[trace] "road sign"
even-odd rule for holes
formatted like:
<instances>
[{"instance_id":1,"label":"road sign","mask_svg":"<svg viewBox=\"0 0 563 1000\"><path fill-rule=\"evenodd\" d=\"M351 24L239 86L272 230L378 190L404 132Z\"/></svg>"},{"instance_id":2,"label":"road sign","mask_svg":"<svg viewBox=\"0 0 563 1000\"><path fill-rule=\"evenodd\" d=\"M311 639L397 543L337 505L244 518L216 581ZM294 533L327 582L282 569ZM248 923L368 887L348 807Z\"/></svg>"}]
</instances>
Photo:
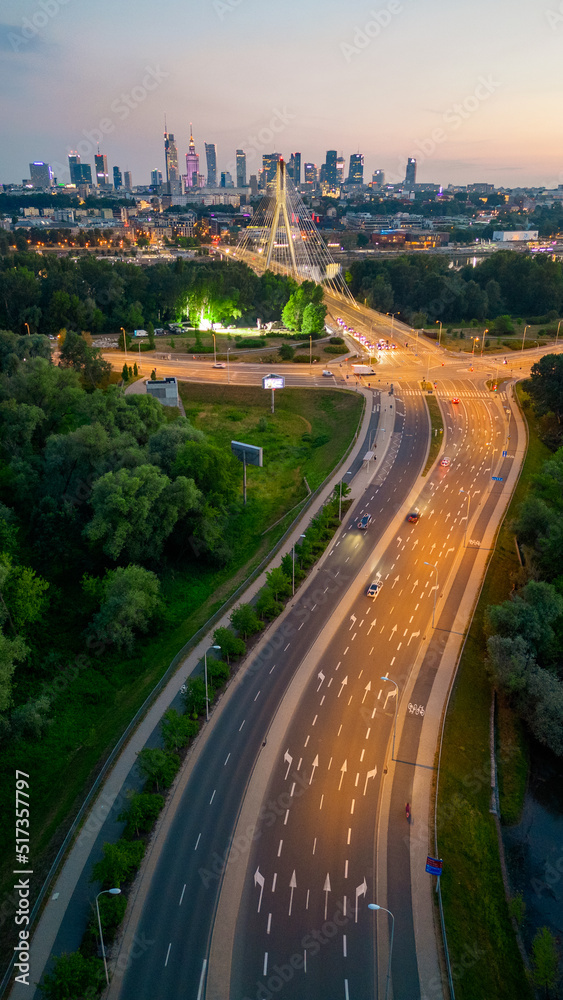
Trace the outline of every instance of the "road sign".
<instances>
[{"instance_id":1,"label":"road sign","mask_svg":"<svg viewBox=\"0 0 563 1000\"><path fill-rule=\"evenodd\" d=\"M502 453L502 457L506 458L508 453L507 452L505 449Z\"/></svg>"},{"instance_id":2,"label":"road sign","mask_svg":"<svg viewBox=\"0 0 563 1000\"><path fill-rule=\"evenodd\" d=\"M428 855L427 858L425 869L427 873L439 876L442 874L442 869L443 863L442 859L436 859Z\"/></svg>"},{"instance_id":3,"label":"road sign","mask_svg":"<svg viewBox=\"0 0 563 1000\"><path fill-rule=\"evenodd\" d=\"M259 467L263 467L263 453L261 447L232 440L231 443L231 449L234 455L241 461Z\"/></svg>"},{"instance_id":4,"label":"road sign","mask_svg":"<svg viewBox=\"0 0 563 1000\"><path fill-rule=\"evenodd\" d=\"M503 481L503 477L496 476L494 476L490 478L495 481Z\"/></svg>"},{"instance_id":5,"label":"road sign","mask_svg":"<svg viewBox=\"0 0 563 1000\"><path fill-rule=\"evenodd\" d=\"M272 373L262 378L263 386L264 389L280 389L285 387L285 376L280 376Z\"/></svg>"}]
</instances>

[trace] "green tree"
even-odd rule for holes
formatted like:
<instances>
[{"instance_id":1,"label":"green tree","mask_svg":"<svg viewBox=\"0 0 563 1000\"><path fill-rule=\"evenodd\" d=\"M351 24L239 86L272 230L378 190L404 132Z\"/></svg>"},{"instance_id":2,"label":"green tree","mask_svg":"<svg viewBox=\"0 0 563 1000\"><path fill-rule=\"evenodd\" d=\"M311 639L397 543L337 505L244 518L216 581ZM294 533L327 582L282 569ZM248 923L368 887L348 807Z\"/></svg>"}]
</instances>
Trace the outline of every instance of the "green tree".
<instances>
[{"instance_id":1,"label":"green tree","mask_svg":"<svg viewBox=\"0 0 563 1000\"><path fill-rule=\"evenodd\" d=\"M190 739L197 735L199 728L198 723L187 715L181 715L176 710L171 708L165 713L161 722L161 731L166 750L175 752L187 745Z\"/></svg>"},{"instance_id":2,"label":"green tree","mask_svg":"<svg viewBox=\"0 0 563 1000\"><path fill-rule=\"evenodd\" d=\"M22 661L27 657L28 649L20 636L13 639L8 639L6 635L0 632L0 711L4 711L8 708L11 701L12 681L12 677L17 663Z\"/></svg>"},{"instance_id":3,"label":"green tree","mask_svg":"<svg viewBox=\"0 0 563 1000\"><path fill-rule=\"evenodd\" d=\"M99 349L91 347L87 344L84 338L75 333L69 331L66 335L60 354L60 366L69 367L80 373L87 388L93 389L107 382L111 373L111 365L103 359Z\"/></svg>"},{"instance_id":4,"label":"green tree","mask_svg":"<svg viewBox=\"0 0 563 1000\"><path fill-rule=\"evenodd\" d=\"M103 843L103 858L94 864L90 881L101 883L103 888L120 887L122 883L129 881L138 869L140 865L145 852L145 844L141 841L133 841L121 839L114 843Z\"/></svg>"},{"instance_id":5,"label":"green tree","mask_svg":"<svg viewBox=\"0 0 563 1000\"><path fill-rule=\"evenodd\" d=\"M107 643L131 653L136 632L146 633L152 620L161 606L160 595L160 582L156 574L136 565L130 565L106 572L101 585L101 605L99 610L94 616L88 631L90 635L100 643Z\"/></svg>"},{"instance_id":6,"label":"green tree","mask_svg":"<svg viewBox=\"0 0 563 1000\"><path fill-rule=\"evenodd\" d=\"M146 327L148 336L148 343L149 349L154 350L155 348L155 338L154 327L152 323L153 322L149 322Z\"/></svg>"},{"instance_id":7,"label":"green tree","mask_svg":"<svg viewBox=\"0 0 563 1000\"><path fill-rule=\"evenodd\" d=\"M262 625L252 605L247 603L239 605L230 615L230 621L232 625L245 639L261 630Z\"/></svg>"},{"instance_id":8,"label":"green tree","mask_svg":"<svg viewBox=\"0 0 563 1000\"><path fill-rule=\"evenodd\" d=\"M171 785L180 767L180 761L176 754L157 748L150 748L146 747L137 754L138 768L141 774L150 786L154 785L158 791L160 787L167 788Z\"/></svg>"},{"instance_id":9,"label":"green tree","mask_svg":"<svg viewBox=\"0 0 563 1000\"><path fill-rule=\"evenodd\" d=\"M3 584L0 574L0 593L9 612L10 619L17 632L24 631L31 625L40 620L44 614L47 601L46 592L49 588L49 583L29 567L12 564L5 555L2 559L4 566L9 565L9 571Z\"/></svg>"},{"instance_id":10,"label":"green tree","mask_svg":"<svg viewBox=\"0 0 563 1000\"><path fill-rule=\"evenodd\" d=\"M270 589L276 601L280 598L287 597L291 591L291 580L282 567L276 567L266 574L268 588Z\"/></svg>"},{"instance_id":11,"label":"green tree","mask_svg":"<svg viewBox=\"0 0 563 1000\"><path fill-rule=\"evenodd\" d=\"M541 415L551 412L555 413L558 423L562 423L563 413L563 356L551 354L542 356L532 367L530 378L524 383L524 387L533 400L537 413Z\"/></svg>"},{"instance_id":12,"label":"green tree","mask_svg":"<svg viewBox=\"0 0 563 1000\"><path fill-rule=\"evenodd\" d=\"M184 694L184 701L186 708L186 713L194 719L196 719L206 711L206 695L204 679L201 677L192 677L187 681Z\"/></svg>"},{"instance_id":13,"label":"green tree","mask_svg":"<svg viewBox=\"0 0 563 1000\"><path fill-rule=\"evenodd\" d=\"M119 814L118 820L127 822L126 835L131 836L150 831L164 805L164 797L158 794L142 793L134 793L129 800L128 806Z\"/></svg>"},{"instance_id":14,"label":"green tree","mask_svg":"<svg viewBox=\"0 0 563 1000\"><path fill-rule=\"evenodd\" d=\"M295 352L294 348L288 344L282 344L279 349L280 357L282 361L290 361L293 359Z\"/></svg>"},{"instance_id":15,"label":"green tree","mask_svg":"<svg viewBox=\"0 0 563 1000\"><path fill-rule=\"evenodd\" d=\"M545 998L549 997L551 991L555 989L559 980L558 965L558 952L555 938L549 928L545 926L537 931L532 944L532 958L533 978L535 985L545 991Z\"/></svg>"},{"instance_id":16,"label":"green tree","mask_svg":"<svg viewBox=\"0 0 563 1000\"><path fill-rule=\"evenodd\" d=\"M105 985L105 975L102 960L94 957L86 958L80 951L70 953L65 953L54 958L52 971L45 974L39 985L39 990L45 1000L96 1000Z\"/></svg>"},{"instance_id":17,"label":"green tree","mask_svg":"<svg viewBox=\"0 0 563 1000\"><path fill-rule=\"evenodd\" d=\"M124 363L122 370L122 378L125 383L129 380L129 371L128 367L126 363Z\"/></svg>"},{"instance_id":18,"label":"green tree","mask_svg":"<svg viewBox=\"0 0 563 1000\"><path fill-rule=\"evenodd\" d=\"M246 651L246 646L243 640L233 632L232 628L226 627L218 627L213 634L214 644L219 645L222 653L230 664L230 657L236 658L244 655Z\"/></svg>"},{"instance_id":19,"label":"green tree","mask_svg":"<svg viewBox=\"0 0 563 1000\"><path fill-rule=\"evenodd\" d=\"M318 304L308 303L304 309L301 328L301 331L305 337L311 336L314 338L320 335L324 330L324 323L327 310L325 304Z\"/></svg>"}]
</instances>

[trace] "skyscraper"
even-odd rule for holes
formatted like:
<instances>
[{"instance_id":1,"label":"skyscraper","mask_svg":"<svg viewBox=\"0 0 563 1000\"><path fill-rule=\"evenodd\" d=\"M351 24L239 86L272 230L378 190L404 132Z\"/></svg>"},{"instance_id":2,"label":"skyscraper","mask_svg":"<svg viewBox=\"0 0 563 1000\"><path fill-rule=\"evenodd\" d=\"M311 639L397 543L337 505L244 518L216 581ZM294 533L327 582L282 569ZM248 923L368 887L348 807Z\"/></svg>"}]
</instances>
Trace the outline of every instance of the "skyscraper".
<instances>
[{"instance_id":1,"label":"skyscraper","mask_svg":"<svg viewBox=\"0 0 563 1000\"><path fill-rule=\"evenodd\" d=\"M132 173L129 171L124 171L124 188L129 191L133 190L132 189Z\"/></svg>"},{"instance_id":2,"label":"skyscraper","mask_svg":"<svg viewBox=\"0 0 563 1000\"><path fill-rule=\"evenodd\" d=\"M113 185L116 191L120 189L123 185L123 179L122 174L118 166L113 166Z\"/></svg>"},{"instance_id":3,"label":"skyscraper","mask_svg":"<svg viewBox=\"0 0 563 1000\"><path fill-rule=\"evenodd\" d=\"M377 169L373 172L372 179L372 186L377 189L381 189L384 185L385 181L385 172L381 169Z\"/></svg>"},{"instance_id":4,"label":"skyscraper","mask_svg":"<svg viewBox=\"0 0 563 1000\"><path fill-rule=\"evenodd\" d=\"M155 168L151 172L151 178L150 183L151 187L161 187L163 182L163 176L161 171Z\"/></svg>"},{"instance_id":5,"label":"skyscraper","mask_svg":"<svg viewBox=\"0 0 563 1000\"><path fill-rule=\"evenodd\" d=\"M363 185L364 156L358 153L356 154L351 154L348 180L348 184L359 185Z\"/></svg>"},{"instance_id":6,"label":"skyscraper","mask_svg":"<svg viewBox=\"0 0 563 1000\"><path fill-rule=\"evenodd\" d=\"M53 171L51 166L47 163L43 161L35 161L29 164L30 172L30 177L31 183L34 188L50 188L53 183Z\"/></svg>"},{"instance_id":7,"label":"skyscraper","mask_svg":"<svg viewBox=\"0 0 563 1000\"><path fill-rule=\"evenodd\" d=\"M215 187L217 184L217 155L216 144L212 143L205 143L205 147L207 166L207 187Z\"/></svg>"},{"instance_id":8,"label":"skyscraper","mask_svg":"<svg viewBox=\"0 0 563 1000\"><path fill-rule=\"evenodd\" d=\"M229 171L221 172L220 183L220 188L233 188L234 185L231 173Z\"/></svg>"},{"instance_id":9,"label":"skyscraper","mask_svg":"<svg viewBox=\"0 0 563 1000\"><path fill-rule=\"evenodd\" d=\"M345 170L345 160L342 154L336 159L336 170L337 182L340 186L344 184Z\"/></svg>"},{"instance_id":10,"label":"skyscraper","mask_svg":"<svg viewBox=\"0 0 563 1000\"><path fill-rule=\"evenodd\" d=\"M186 155L186 173L185 180L186 188L198 187L199 161L199 156L196 151L192 130L192 123L190 123L190 136L188 152Z\"/></svg>"},{"instance_id":11,"label":"skyscraper","mask_svg":"<svg viewBox=\"0 0 563 1000\"><path fill-rule=\"evenodd\" d=\"M68 157L71 183L76 185L83 184L92 184L92 172L90 164L82 164L80 160L80 155L76 152L71 151Z\"/></svg>"},{"instance_id":12,"label":"skyscraper","mask_svg":"<svg viewBox=\"0 0 563 1000\"><path fill-rule=\"evenodd\" d=\"M95 164L96 182L98 186L103 187L107 186L109 183L109 179L107 162L107 158L105 154L100 154L98 149L98 153L94 155Z\"/></svg>"},{"instance_id":13,"label":"skyscraper","mask_svg":"<svg viewBox=\"0 0 563 1000\"><path fill-rule=\"evenodd\" d=\"M167 191L171 194L176 193L179 185L178 154L174 134L168 133L165 122L164 140L165 158L165 167Z\"/></svg>"},{"instance_id":14,"label":"skyscraper","mask_svg":"<svg viewBox=\"0 0 563 1000\"><path fill-rule=\"evenodd\" d=\"M263 154L262 161L262 186L265 186L269 183L274 181L276 177L277 165L278 161L282 159L282 154L275 152L268 154Z\"/></svg>"},{"instance_id":15,"label":"skyscraper","mask_svg":"<svg viewBox=\"0 0 563 1000\"><path fill-rule=\"evenodd\" d=\"M324 178L325 182L330 186L336 187L338 182L337 173L337 150L328 150L326 156Z\"/></svg>"},{"instance_id":16,"label":"skyscraper","mask_svg":"<svg viewBox=\"0 0 563 1000\"><path fill-rule=\"evenodd\" d=\"M246 155L242 149L236 149L236 184L237 188L244 187L246 186Z\"/></svg>"},{"instance_id":17,"label":"skyscraper","mask_svg":"<svg viewBox=\"0 0 563 1000\"><path fill-rule=\"evenodd\" d=\"M304 163L304 175L305 183L310 184L316 185L318 179L317 168L316 164L312 163Z\"/></svg>"},{"instance_id":18,"label":"skyscraper","mask_svg":"<svg viewBox=\"0 0 563 1000\"><path fill-rule=\"evenodd\" d=\"M406 172L404 187L412 191L414 188L416 180L416 159L408 157L407 161Z\"/></svg>"},{"instance_id":19,"label":"skyscraper","mask_svg":"<svg viewBox=\"0 0 563 1000\"><path fill-rule=\"evenodd\" d=\"M295 186L298 187L301 183L301 152L295 152L291 154L288 166L288 172Z\"/></svg>"}]
</instances>

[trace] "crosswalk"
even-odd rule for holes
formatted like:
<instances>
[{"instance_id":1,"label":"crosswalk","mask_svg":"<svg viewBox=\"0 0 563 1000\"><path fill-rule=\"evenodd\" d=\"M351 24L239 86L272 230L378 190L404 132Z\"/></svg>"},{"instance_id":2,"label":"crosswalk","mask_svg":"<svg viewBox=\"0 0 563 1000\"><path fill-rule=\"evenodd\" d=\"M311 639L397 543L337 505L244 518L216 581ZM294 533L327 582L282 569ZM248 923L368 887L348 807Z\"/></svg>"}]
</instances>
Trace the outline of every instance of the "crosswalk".
<instances>
[{"instance_id":1,"label":"crosswalk","mask_svg":"<svg viewBox=\"0 0 563 1000\"><path fill-rule=\"evenodd\" d=\"M497 398L506 399L506 394L480 391L470 391L462 390L455 393L443 393L438 390L434 390L433 394L439 399L443 401L451 401L452 398L481 399L492 399ZM426 395L427 393L419 389L402 389L395 389L400 392L401 396L413 396Z\"/></svg>"}]
</instances>

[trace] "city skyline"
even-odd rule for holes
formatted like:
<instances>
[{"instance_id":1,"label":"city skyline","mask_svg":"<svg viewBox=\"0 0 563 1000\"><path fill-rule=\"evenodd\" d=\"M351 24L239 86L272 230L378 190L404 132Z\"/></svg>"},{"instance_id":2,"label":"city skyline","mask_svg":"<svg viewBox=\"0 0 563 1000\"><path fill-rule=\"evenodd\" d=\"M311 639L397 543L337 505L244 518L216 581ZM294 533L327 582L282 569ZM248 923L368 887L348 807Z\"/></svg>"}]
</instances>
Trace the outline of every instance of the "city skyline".
<instances>
[{"instance_id":1,"label":"city skyline","mask_svg":"<svg viewBox=\"0 0 563 1000\"><path fill-rule=\"evenodd\" d=\"M563 15L534 7L530 0L499 0L493 9L476 0L469 19L464 8L454 9L444 0L429 0L422 11L408 0L391 0L382 6L335 2L328 7L313 2L304 10L290 0L280 25L273 10L257 6L253 0L216 0L187 14L177 0L169 0L162 23L155 23L152 8L143 0L135 7L135 46L132 42L129 13L100 0L95 20L79 7L53 0L47 13L32 0L5 0L0 28L4 82L2 104L4 148L0 162L0 181L18 184L32 161L65 163L69 151L89 142L92 151L81 159L94 163L98 135L109 165L132 171L140 183L156 168L164 170L161 139L165 111L182 157L188 152L189 123L192 119L200 158L207 143L217 145L217 173L231 169L238 149L246 150L248 177L263 154L279 148L301 150L304 159L321 164L328 148L364 154L366 178L378 167L397 183L404 179L404 164L409 156L418 159L418 181L450 184L484 181L500 186L555 186L563 180L560 144L552 140L548 124L558 113L556 66L563 29ZM291 73L272 73L272 60L285 46ZM315 44L295 43L294 25L298 22ZM187 107L185 97L195 78L201 85ZM189 34L190 60L183 58L183 46ZM244 72L245 54L252 47L248 75ZM209 59L209 39L213 39L213 60Z\"/></svg>"}]
</instances>

